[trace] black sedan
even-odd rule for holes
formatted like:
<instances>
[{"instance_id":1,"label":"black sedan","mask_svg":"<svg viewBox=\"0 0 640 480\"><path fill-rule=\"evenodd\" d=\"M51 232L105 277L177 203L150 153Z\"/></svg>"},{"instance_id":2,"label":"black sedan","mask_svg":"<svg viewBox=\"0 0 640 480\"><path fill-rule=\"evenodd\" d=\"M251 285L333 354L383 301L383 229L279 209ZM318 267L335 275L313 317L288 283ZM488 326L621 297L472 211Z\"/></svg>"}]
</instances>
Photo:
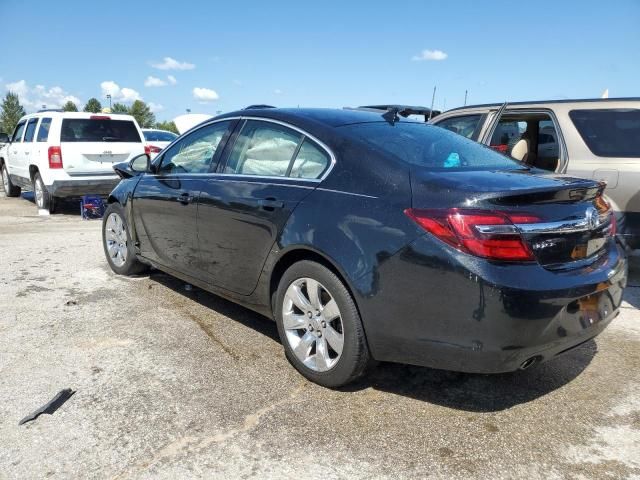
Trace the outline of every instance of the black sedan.
<instances>
[{"instance_id":1,"label":"black sedan","mask_svg":"<svg viewBox=\"0 0 640 480\"><path fill-rule=\"evenodd\" d=\"M175 140L151 162L146 155L115 167L123 179L111 194L103 225L104 252L111 267L117 274L135 274L151 266L275 319L287 358L307 379L332 388L357 379L376 359L468 372L496 373L523 369L555 357L598 335L618 313L627 276L627 261L615 237L615 221L598 182L537 171L444 129L398 118L394 111L379 113L350 110L264 108L238 111L208 120Z\"/></svg>"}]
</instances>

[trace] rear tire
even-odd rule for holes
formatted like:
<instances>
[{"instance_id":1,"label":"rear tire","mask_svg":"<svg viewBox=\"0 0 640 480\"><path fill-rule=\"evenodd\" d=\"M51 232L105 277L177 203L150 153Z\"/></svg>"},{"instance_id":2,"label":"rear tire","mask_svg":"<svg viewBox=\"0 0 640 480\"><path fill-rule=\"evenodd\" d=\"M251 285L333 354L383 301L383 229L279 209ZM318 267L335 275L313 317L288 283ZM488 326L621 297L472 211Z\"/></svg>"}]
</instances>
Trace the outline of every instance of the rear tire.
<instances>
[{"instance_id":1,"label":"rear tire","mask_svg":"<svg viewBox=\"0 0 640 480\"><path fill-rule=\"evenodd\" d=\"M37 204L38 209L43 209L48 211L52 214L55 213L57 198L50 194L45 185L39 172L35 172L33 179L33 187L36 206Z\"/></svg>"},{"instance_id":2,"label":"rear tire","mask_svg":"<svg viewBox=\"0 0 640 480\"><path fill-rule=\"evenodd\" d=\"M4 191L7 197L18 197L21 192L21 188L14 185L11 181L6 165L3 162L2 166L1 171L2 180Z\"/></svg>"},{"instance_id":3,"label":"rear tire","mask_svg":"<svg viewBox=\"0 0 640 480\"><path fill-rule=\"evenodd\" d=\"M359 313L352 297L342 281L331 271L319 263L308 261L301 261L291 266L284 274L277 289L275 304L275 316L279 334L287 359L302 375L311 381L326 387L333 388L346 385L361 376L372 363Z\"/></svg>"},{"instance_id":4,"label":"rear tire","mask_svg":"<svg viewBox=\"0 0 640 480\"><path fill-rule=\"evenodd\" d=\"M112 203L107 208L104 214L102 228L103 247L107 261L110 267L116 274L123 275L134 275L145 271L148 267L137 259L133 243L130 235L123 207L118 203Z\"/></svg>"}]
</instances>

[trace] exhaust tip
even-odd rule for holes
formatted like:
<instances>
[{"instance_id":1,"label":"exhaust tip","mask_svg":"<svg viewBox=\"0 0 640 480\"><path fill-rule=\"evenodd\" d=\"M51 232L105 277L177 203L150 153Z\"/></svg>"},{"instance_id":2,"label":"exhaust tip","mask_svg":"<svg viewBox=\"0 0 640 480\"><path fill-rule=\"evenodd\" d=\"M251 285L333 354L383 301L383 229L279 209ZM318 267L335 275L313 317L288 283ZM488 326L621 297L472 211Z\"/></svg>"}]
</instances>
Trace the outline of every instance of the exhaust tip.
<instances>
[{"instance_id":1,"label":"exhaust tip","mask_svg":"<svg viewBox=\"0 0 640 480\"><path fill-rule=\"evenodd\" d=\"M535 356L528 359L523 362L522 363L519 368L521 370L525 370L537 363L543 358L539 356Z\"/></svg>"}]
</instances>

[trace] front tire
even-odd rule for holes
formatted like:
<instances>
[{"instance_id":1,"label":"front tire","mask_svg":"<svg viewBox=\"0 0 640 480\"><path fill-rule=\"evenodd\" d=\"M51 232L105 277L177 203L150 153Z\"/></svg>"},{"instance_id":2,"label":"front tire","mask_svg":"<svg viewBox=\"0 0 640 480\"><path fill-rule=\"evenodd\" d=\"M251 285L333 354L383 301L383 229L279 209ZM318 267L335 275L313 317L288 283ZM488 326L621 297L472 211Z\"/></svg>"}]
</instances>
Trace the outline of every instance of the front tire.
<instances>
[{"instance_id":1,"label":"front tire","mask_svg":"<svg viewBox=\"0 0 640 480\"><path fill-rule=\"evenodd\" d=\"M3 163L1 171L2 180L4 191L7 197L18 197L21 192L21 188L14 185L11 181L7 168Z\"/></svg>"},{"instance_id":2,"label":"front tire","mask_svg":"<svg viewBox=\"0 0 640 480\"><path fill-rule=\"evenodd\" d=\"M141 263L137 258L134 247L125 218L124 210L119 203L112 203L107 208L103 217L102 232L104 252L108 263L111 269L116 273L120 275L133 275L138 274L145 270L147 266Z\"/></svg>"},{"instance_id":3,"label":"front tire","mask_svg":"<svg viewBox=\"0 0 640 480\"><path fill-rule=\"evenodd\" d=\"M339 278L323 265L310 261L301 261L291 266L284 274L280 281L276 295L275 314L279 335L289 362L307 379L323 386L333 388L345 385L353 381L364 373L371 360L359 314L352 296Z\"/></svg>"},{"instance_id":4,"label":"front tire","mask_svg":"<svg viewBox=\"0 0 640 480\"><path fill-rule=\"evenodd\" d=\"M57 198L50 194L45 185L39 172L35 172L33 179L33 186L35 201L38 209L43 209L48 211L52 214L55 213Z\"/></svg>"}]
</instances>

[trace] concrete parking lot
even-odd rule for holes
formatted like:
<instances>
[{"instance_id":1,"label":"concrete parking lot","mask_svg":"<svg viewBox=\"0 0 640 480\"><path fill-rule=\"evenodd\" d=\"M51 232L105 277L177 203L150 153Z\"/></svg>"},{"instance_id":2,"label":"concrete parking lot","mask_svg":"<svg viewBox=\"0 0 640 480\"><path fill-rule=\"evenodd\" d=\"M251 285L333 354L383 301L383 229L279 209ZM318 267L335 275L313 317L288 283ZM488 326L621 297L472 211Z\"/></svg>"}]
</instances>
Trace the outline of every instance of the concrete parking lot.
<instances>
[{"instance_id":1,"label":"concrete parking lot","mask_svg":"<svg viewBox=\"0 0 640 480\"><path fill-rule=\"evenodd\" d=\"M621 314L601 336L560 358L527 371L495 376L461 374L401 365L381 364L370 376L345 391L331 391L305 381L286 362L273 322L199 289L186 290L183 283L159 272L131 280L112 274L103 257L99 221L81 221L74 204L66 205L64 214L38 217L34 204L26 198L7 198L0 192L0 478L425 478L640 478L640 278L632 276ZM77 392L55 413L20 426L18 421L68 386Z\"/></svg>"}]
</instances>

